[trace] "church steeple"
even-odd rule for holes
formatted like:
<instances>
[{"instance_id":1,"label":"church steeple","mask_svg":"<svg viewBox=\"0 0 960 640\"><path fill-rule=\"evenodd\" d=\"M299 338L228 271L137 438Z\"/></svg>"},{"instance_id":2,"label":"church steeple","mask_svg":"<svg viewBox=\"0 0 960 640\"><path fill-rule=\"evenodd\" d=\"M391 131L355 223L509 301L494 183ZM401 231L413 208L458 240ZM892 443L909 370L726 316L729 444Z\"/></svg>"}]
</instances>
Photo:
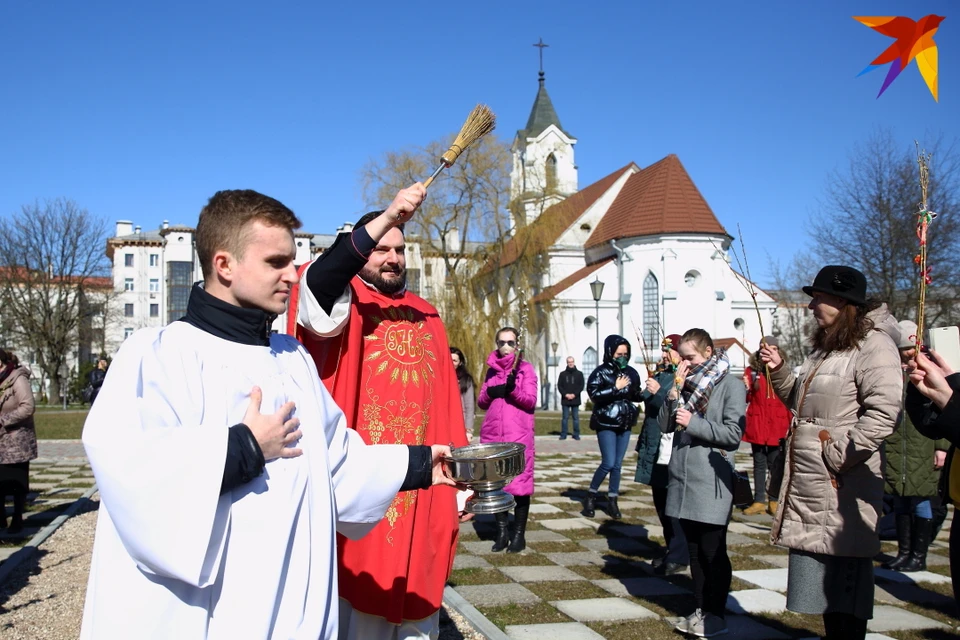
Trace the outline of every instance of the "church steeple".
<instances>
[{"instance_id":1,"label":"church steeple","mask_svg":"<svg viewBox=\"0 0 960 640\"><path fill-rule=\"evenodd\" d=\"M525 128L517 131L512 148L514 160L511 175L511 197L522 201L523 219L513 221L516 226L532 222L549 206L576 192L578 180L573 148L577 140L562 128L559 118L545 87L545 74L543 68L543 49L549 46L543 43L542 38L534 46L539 48L540 66L538 77L538 91Z\"/></svg>"}]
</instances>

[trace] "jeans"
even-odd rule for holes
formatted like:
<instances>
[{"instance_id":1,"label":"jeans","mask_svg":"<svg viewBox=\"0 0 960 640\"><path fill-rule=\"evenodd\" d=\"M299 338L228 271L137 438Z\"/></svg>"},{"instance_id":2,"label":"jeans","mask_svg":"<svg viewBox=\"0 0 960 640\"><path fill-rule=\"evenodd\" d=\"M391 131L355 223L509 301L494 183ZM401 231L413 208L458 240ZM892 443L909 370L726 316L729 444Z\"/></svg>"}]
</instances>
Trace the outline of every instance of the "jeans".
<instances>
[{"instance_id":1,"label":"jeans","mask_svg":"<svg viewBox=\"0 0 960 640\"><path fill-rule=\"evenodd\" d=\"M562 405L561 437L567 437L567 431L568 417L572 415L573 429L573 436L579 438L580 434L579 417L579 406L574 406Z\"/></svg>"},{"instance_id":2,"label":"jeans","mask_svg":"<svg viewBox=\"0 0 960 640\"><path fill-rule=\"evenodd\" d=\"M622 462L629 444L631 433L630 429L619 432L606 429L597 431L597 438L600 449L602 460L600 465L595 473L590 486L590 491L596 493L605 477L609 474L609 482L608 497L615 497L619 496L619 490Z\"/></svg>"},{"instance_id":3,"label":"jeans","mask_svg":"<svg viewBox=\"0 0 960 640\"><path fill-rule=\"evenodd\" d=\"M680 523L687 540L690 559L690 567L697 607L708 613L723 618L732 578L732 568L726 548L727 525L717 525L682 519Z\"/></svg>"},{"instance_id":4,"label":"jeans","mask_svg":"<svg viewBox=\"0 0 960 640\"><path fill-rule=\"evenodd\" d=\"M779 457L779 449L778 445L769 445L751 444L753 459L754 481L754 501L760 503L768 501L768 496L766 489L766 477L768 469L772 469L776 464ZM779 496L771 495L769 500L776 500Z\"/></svg>"},{"instance_id":5,"label":"jeans","mask_svg":"<svg viewBox=\"0 0 960 640\"><path fill-rule=\"evenodd\" d=\"M893 496L894 512L900 515L913 515L920 518L928 519L932 519L933 515L930 498L925 497Z\"/></svg>"}]
</instances>

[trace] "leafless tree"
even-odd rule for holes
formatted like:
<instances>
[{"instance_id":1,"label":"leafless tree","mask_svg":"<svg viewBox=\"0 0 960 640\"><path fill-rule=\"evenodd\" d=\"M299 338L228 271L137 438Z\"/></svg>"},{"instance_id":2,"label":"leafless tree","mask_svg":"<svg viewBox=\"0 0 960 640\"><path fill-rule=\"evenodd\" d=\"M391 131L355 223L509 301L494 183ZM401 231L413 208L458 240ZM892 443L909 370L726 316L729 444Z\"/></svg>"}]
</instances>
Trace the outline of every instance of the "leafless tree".
<instances>
[{"instance_id":1,"label":"leafless tree","mask_svg":"<svg viewBox=\"0 0 960 640\"><path fill-rule=\"evenodd\" d=\"M102 297L113 288L109 279L110 268L104 250L107 234L105 221L78 207L73 201L62 198L23 206L21 212L0 220L0 300L3 304L4 338L34 352L44 377L50 381L50 399L58 398L63 384L64 368L71 352L77 348L88 317L91 301Z\"/></svg>"}]
</instances>

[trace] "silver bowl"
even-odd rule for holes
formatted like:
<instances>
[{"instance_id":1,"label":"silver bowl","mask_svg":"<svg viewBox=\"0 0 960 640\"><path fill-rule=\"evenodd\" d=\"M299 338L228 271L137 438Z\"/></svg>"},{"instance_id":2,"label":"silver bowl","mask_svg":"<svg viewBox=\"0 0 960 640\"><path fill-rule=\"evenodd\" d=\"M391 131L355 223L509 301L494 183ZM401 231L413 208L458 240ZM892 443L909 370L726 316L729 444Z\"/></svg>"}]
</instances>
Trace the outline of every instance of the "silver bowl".
<instances>
[{"instance_id":1,"label":"silver bowl","mask_svg":"<svg viewBox=\"0 0 960 640\"><path fill-rule=\"evenodd\" d=\"M445 460L452 478L456 481L466 485L475 492L467 501L465 509L468 513L481 514L489 514L507 511L515 506L514 497L502 490L508 482L522 473L525 467L525 445L518 443L479 443L453 449L450 456Z\"/></svg>"}]
</instances>

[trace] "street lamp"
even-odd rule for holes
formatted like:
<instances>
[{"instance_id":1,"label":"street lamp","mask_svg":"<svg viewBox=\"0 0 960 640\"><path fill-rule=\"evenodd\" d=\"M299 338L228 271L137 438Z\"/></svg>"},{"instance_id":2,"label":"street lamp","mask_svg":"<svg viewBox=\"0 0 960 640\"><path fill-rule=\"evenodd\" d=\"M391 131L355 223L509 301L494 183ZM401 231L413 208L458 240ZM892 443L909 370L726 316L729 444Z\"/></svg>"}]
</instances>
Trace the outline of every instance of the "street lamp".
<instances>
[{"instance_id":1,"label":"street lamp","mask_svg":"<svg viewBox=\"0 0 960 640\"><path fill-rule=\"evenodd\" d=\"M596 342L597 364L599 365L602 360L599 349L599 304L605 283L599 280L597 276L595 276L595 280L590 283L593 298L595 302L595 308Z\"/></svg>"},{"instance_id":2,"label":"street lamp","mask_svg":"<svg viewBox=\"0 0 960 640\"><path fill-rule=\"evenodd\" d=\"M555 369L559 368L556 353L558 349L559 345L557 342L552 342L551 347L553 354L553 361ZM554 399L554 410L558 409L556 405L557 400L555 395L551 394ZM556 370L555 373L556 376Z\"/></svg>"}]
</instances>

